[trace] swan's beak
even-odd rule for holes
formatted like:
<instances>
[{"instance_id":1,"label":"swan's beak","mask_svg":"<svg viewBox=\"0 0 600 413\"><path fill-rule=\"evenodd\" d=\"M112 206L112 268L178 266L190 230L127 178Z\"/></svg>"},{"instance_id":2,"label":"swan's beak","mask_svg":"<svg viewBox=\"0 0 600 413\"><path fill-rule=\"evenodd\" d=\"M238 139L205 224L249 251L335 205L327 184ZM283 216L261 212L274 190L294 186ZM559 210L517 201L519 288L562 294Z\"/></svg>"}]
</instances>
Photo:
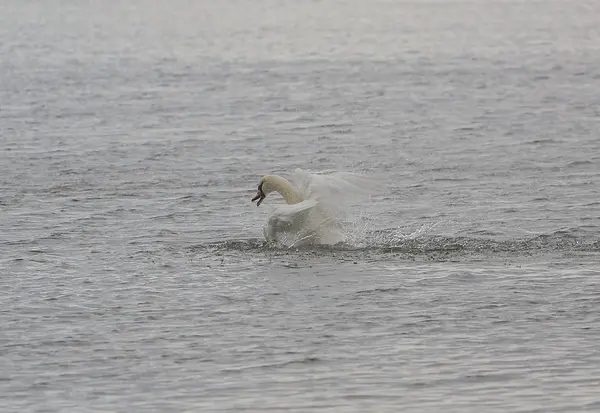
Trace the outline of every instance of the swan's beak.
<instances>
[{"instance_id":1,"label":"swan's beak","mask_svg":"<svg viewBox=\"0 0 600 413\"><path fill-rule=\"evenodd\" d=\"M257 208L260 205L265 198L266 197L264 193L260 190L256 193L258 194L252 199L252 203L253 202L257 200L258 200L257 204Z\"/></svg>"}]
</instances>

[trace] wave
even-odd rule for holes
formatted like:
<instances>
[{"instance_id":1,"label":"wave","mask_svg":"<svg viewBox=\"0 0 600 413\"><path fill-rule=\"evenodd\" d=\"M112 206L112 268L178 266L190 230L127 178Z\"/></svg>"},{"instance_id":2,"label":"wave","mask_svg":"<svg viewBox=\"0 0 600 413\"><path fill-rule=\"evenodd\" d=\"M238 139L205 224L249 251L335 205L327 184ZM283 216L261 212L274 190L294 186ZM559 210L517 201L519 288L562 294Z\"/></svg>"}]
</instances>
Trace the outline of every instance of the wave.
<instances>
[{"instance_id":1,"label":"wave","mask_svg":"<svg viewBox=\"0 0 600 413\"><path fill-rule=\"evenodd\" d=\"M565 230L556 231L550 234L541 234L523 238L502 240L490 238L461 236L457 237L430 235L419 235L407 238L398 235L394 229L370 232L360 244L342 243L331 246L309 246L297 248L288 248L277 244L269 243L261 239L229 240L190 247L196 251L200 250L216 252L262 253L288 254L293 253L323 254L367 252L381 254L405 255L410 257L427 256L431 258L458 255L530 255L548 253L587 252L600 253L600 238L596 236L578 235L575 231Z\"/></svg>"}]
</instances>

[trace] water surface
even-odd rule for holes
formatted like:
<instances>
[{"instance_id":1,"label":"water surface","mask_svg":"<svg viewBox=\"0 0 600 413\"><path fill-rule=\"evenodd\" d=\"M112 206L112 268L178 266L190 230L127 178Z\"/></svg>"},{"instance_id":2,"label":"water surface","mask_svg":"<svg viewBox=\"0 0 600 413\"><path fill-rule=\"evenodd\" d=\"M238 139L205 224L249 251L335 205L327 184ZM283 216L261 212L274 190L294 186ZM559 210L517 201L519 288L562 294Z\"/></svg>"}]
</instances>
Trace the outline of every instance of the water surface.
<instances>
[{"instance_id":1,"label":"water surface","mask_svg":"<svg viewBox=\"0 0 600 413\"><path fill-rule=\"evenodd\" d=\"M0 411L152 411L439 412L570 412L599 410L600 208L600 8L592 1L559 1L277 1L273 0L84 2L8 0L0 8L0 365ZM264 244L261 231L275 197L257 208L250 202L261 174L288 174L298 167L313 170L337 169L364 173L384 181L387 191L355 206L346 245L289 249Z\"/></svg>"}]
</instances>

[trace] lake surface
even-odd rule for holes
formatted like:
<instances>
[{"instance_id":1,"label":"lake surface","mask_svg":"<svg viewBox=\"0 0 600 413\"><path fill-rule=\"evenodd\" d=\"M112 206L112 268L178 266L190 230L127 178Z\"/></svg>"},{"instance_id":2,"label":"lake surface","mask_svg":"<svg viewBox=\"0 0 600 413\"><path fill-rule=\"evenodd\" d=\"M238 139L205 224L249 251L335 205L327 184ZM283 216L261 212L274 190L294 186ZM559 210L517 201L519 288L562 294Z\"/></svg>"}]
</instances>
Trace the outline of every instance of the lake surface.
<instances>
[{"instance_id":1,"label":"lake surface","mask_svg":"<svg viewBox=\"0 0 600 413\"><path fill-rule=\"evenodd\" d=\"M266 412L600 412L600 5L591 1L466 0L462 1L268 0L185 1L3 1L0 9L0 412ZM264 243L262 228L278 198L271 195L259 209L250 202L261 175L275 173L285 176L298 167L313 171L335 169L362 173L382 181L387 190L355 205L344 245L290 249Z\"/></svg>"}]
</instances>

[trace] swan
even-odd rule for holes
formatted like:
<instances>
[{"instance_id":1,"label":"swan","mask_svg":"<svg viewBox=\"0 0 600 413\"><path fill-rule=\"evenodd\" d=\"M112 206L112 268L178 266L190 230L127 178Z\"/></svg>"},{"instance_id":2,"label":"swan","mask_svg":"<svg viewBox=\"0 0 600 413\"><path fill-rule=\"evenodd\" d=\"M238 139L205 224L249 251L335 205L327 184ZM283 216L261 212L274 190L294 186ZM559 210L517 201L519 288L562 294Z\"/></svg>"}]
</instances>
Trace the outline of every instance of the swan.
<instances>
[{"instance_id":1,"label":"swan","mask_svg":"<svg viewBox=\"0 0 600 413\"><path fill-rule=\"evenodd\" d=\"M287 204L278 205L269 218L263 230L265 239L270 242L275 242L289 246L295 246L311 244L322 244L331 245L344 241L343 220L345 210L349 200L357 195L369 195L381 189L378 183L361 175L347 172L318 173L311 173L297 168L291 177L292 183L279 175L266 175L261 177L256 195L252 200L259 207L269 193L278 192Z\"/></svg>"}]
</instances>

